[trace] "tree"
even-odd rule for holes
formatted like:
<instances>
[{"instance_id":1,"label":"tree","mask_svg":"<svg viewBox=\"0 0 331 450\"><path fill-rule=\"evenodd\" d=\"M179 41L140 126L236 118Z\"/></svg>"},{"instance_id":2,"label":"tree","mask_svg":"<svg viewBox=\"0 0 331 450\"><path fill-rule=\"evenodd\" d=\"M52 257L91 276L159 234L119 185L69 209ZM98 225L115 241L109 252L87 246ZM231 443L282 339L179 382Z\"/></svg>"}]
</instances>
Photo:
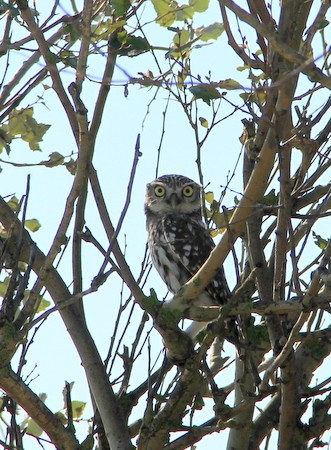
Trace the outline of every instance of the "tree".
<instances>
[{"instance_id":1,"label":"tree","mask_svg":"<svg viewBox=\"0 0 331 450\"><path fill-rule=\"evenodd\" d=\"M11 181L1 185L0 213L1 231L1 361L0 376L3 447L23 449L34 442L57 449L89 449L96 444L103 449L179 449L201 447L211 433L227 449L258 449L264 442L265 448L300 449L323 447L330 427L330 378L326 369L331 349L329 321L330 281L330 242L325 236L330 214L330 121L328 114L331 98L327 92L330 87L327 1L284 0L280 6L260 0L248 0L242 6L230 0L209 5L208 0L191 0L188 4L159 0L130 2L126 0L71 2L70 7L59 2L8 1L0 3L3 27L0 140L2 177L11 176ZM137 227L130 213L137 183L137 165L144 158L138 133L131 165L124 149L125 135L134 125L128 118L132 111L120 112L120 105L136 94L143 103L142 138L154 107L160 108L161 131L155 161L149 160L157 174L170 153L163 142L174 128L179 149L184 126L191 140L190 162L195 162L199 181L205 188L205 219L218 244L200 271L170 301L162 302L163 286L149 276L150 264L147 253L137 265L134 242L145 242L144 230ZM64 383L65 409L55 412L47 406L45 395L38 395L38 382L27 369L32 345L40 330L47 330L49 316L60 315L82 365L91 396L94 414L84 440L75 432L85 404L71 399L72 384ZM226 271L234 273L230 303L221 308L194 308L194 300L230 253L233 262ZM220 165L228 157L219 135L230 121L236 125L229 139L234 148L239 137L242 149L224 187L220 186ZM93 308L100 319L107 313L90 304L89 298L112 298L105 341L110 344L105 357L93 325ZM97 140L103 127L109 127L107 107L119 122L122 142L107 142L115 151L104 178L107 145ZM58 139L75 149L64 154L56 149L46 159L38 153L55 127ZM181 328L182 318L211 322L194 344ZM20 191L23 167L37 174L38 188L32 192L28 176L25 192L13 197L9 190ZM47 229L47 244L38 237L40 222L54 211L62 211L51 217L54 231ZM124 205L118 216L107 200L109 182L113 202L126 191ZM44 198L47 178L57 182L56 203ZM209 359L209 348L225 338L225 351ZM225 58L232 53L229 69L233 75L220 80L213 74L227 71ZM117 103L109 92L121 84L124 93ZM36 201L39 219L29 219L29 205ZM116 161L126 166L126 177L116 175ZM52 126L43 123L42 114L52 116ZM219 187L211 189L206 186L213 176ZM183 306L189 299L192 303L188 318ZM205 155L209 144L216 152L212 158ZM220 207L225 198L234 206ZM160 350L160 335L167 354ZM93 222L96 233L87 226Z\"/></svg>"}]
</instances>

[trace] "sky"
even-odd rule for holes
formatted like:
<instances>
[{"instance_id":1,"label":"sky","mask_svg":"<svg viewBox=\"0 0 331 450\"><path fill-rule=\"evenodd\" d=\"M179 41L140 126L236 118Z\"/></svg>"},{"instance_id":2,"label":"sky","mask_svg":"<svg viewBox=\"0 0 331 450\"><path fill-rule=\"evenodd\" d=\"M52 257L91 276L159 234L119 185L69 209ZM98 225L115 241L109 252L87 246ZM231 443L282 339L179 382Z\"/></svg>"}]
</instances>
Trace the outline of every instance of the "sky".
<instances>
[{"instance_id":1,"label":"sky","mask_svg":"<svg viewBox=\"0 0 331 450\"><path fill-rule=\"evenodd\" d=\"M140 149L142 154L139 159L130 206L119 239L134 275L138 277L145 250L146 236L143 208L146 183L155 178L158 149L162 138L159 174L178 173L198 180L194 132L188 124L181 106L172 98L169 103L166 90L159 90L154 101L155 89L130 85L126 97L123 85L128 81L127 76L135 77L150 70L156 75L157 68L149 53L135 58L119 58L97 141L94 161L113 223L117 223L124 205L137 135L141 137ZM47 393L47 405L56 412L63 407L61 394L65 381L75 381L72 398L89 402L89 395L82 368L74 348L58 315L53 313L39 329L29 350L25 374L32 372L32 390ZM45 253L49 249L65 206L65 201L73 179L65 168L25 167L19 169L1 163L0 184L2 196L16 195L19 199L26 191L27 174L32 175L27 218L38 218L43 227L32 236ZM222 100L218 116L221 120L207 140L202 152L202 165L205 183L218 197L225 186L242 151L239 140L242 130L241 120L248 116L242 111L236 111L226 100ZM32 105L40 94L44 100L34 106L37 121L52 125L41 143L42 152L31 152L24 142L14 142L10 156L0 155L5 160L18 163L38 163L54 151L68 156L77 151L63 109L52 89L38 89L27 99ZM122 286L118 279L112 276L98 292L84 300L89 327L103 358L107 355ZM243 63L226 44L224 33L218 40L196 50L192 58L193 71L203 79L211 68L211 78L216 81L234 78L248 87L247 73L235 70ZM99 55L92 59L88 69L88 76L92 81L86 83L82 95L91 117L105 60ZM85 289L99 270L103 258L87 243L84 248ZM91 195L87 209L86 224L103 246L108 247ZM171 42L172 33L152 24L145 27L149 40L157 45L168 46ZM242 192L241 167L240 162L223 204L230 209L234 204L234 197ZM206 14L198 14L194 26L209 25L222 19L215 1ZM144 288L146 294L153 287L161 299L167 292L156 273L152 271ZM131 345L142 313L135 307L125 344ZM71 284L70 249L60 263L59 271L67 283ZM14 74L28 53L16 53L11 58L8 72ZM225 441L225 437L212 435L196 447L201 450ZM235 272L230 256L225 266L230 288L235 285ZM159 335L153 333L152 359L156 359L162 347ZM70 68L62 72L63 86L68 86L74 79L74 73ZM210 121L210 108L198 100L199 114ZM242 105L238 91L226 95L236 105ZM162 52L157 52L159 63L165 68L168 63ZM86 427L84 423L77 426L80 439L84 438ZM141 382L144 378L137 367L134 381ZM230 383L232 373L230 369L222 384ZM84 419L92 415L91 407L87 404ZM114 377L121 369L119 360L114 367ZM252 52L255 47L255 39L248 36ZM128 310L124 314L120 327L125 326ZM146 12L148 18L154 18L153 9ZM66 11L67 4L60 1L60 6ZM203 137L205 131L202 126L199 131ZM124 301L129 293L124 290ZM167 103L168 109L164 119L164 113ZM143 361L147 357L145 350Z\"/></svg>"}]
</instances>

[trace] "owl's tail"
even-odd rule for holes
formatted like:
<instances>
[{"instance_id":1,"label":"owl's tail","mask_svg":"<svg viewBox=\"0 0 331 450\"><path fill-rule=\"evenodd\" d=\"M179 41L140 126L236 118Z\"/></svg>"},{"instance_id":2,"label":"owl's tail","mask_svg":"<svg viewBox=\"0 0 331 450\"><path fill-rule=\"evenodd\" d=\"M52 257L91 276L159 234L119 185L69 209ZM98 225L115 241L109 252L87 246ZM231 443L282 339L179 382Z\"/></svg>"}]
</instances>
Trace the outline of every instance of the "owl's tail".
<instances>
[{"instance_id":1,"label":"owl's tail","mask_svg":"<svg viewBox=\"0 0 331 450\"><path fill-rule=\"evenodd\" d=\"M211 322L196 322L194 321L193 323L188 326L189 327L185 329L185 332L190 336L193 341L195 338L199 333L201 331Z\"/></svg>"},{"instance_id":2,"label":"owl's tail","mask_svg":"<svg viewBox=\"0 0 331 450\"><path fill-rule=\"evenodd\" d=\"M222 369L224 364L228 359L221 356L222 355L224 340L216 337L213 342L208 353L208 359L209 367L213 375L217 373ZM191 338L194 341L196 337L210 322L197 322L193 321L185 330L185 331Z\"/></svg>"}]
</instances>

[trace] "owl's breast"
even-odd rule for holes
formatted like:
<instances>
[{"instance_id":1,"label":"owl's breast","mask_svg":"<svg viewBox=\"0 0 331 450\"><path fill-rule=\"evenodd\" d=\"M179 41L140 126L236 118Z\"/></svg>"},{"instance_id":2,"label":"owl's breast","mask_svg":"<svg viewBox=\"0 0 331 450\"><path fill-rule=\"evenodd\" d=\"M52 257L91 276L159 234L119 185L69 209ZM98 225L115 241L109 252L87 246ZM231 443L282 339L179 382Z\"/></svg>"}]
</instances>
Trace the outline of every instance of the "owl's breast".
<instances>
[{"instance_id":1,"label":"owl's breast","mask_svg":"<svg viewBox=\"0 0 331 450\"><path fill-rule=\"evenodd\" d=\"M165 230L164 223L160 222L152 224L148 229L148 242L151 256L154 266L165 283L170 292L175 293L180 289L180 287L188 281L190 277L190 273L186 267L188 267L190 262L188 248L187 251L187 255L184 255L180 258L178 257L182 252L177 253L178 245L183 246L182 240L173 226Z\"/></svg>"}]
</instances>

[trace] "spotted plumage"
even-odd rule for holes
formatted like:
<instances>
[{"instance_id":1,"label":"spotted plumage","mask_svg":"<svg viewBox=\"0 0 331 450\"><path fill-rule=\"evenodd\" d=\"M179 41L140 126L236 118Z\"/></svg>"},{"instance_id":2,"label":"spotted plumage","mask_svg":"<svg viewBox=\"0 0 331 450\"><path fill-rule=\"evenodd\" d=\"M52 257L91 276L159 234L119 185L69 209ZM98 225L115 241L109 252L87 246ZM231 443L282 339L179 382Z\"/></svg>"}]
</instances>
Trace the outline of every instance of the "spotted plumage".
<instances>
[{"instance_id":1,"label":"spotted plumage","mask_svg":"<svg viewBox=\"0 0 331 450\"><path fill-rule=\"evenodd\" d=\"M170 291L174 293L196 273L206 260L214 247L214 243L202 219L202 189L200 185L187 177L179 175L165 175L158 178L147 185L145 211L147 220L148 242L153 264ZM230 295L228 286L225 277L223 267L220 267L214 278L196 300L195 304L205 306L220 305L226 303Z\"/></svg>"}]
</instances>

